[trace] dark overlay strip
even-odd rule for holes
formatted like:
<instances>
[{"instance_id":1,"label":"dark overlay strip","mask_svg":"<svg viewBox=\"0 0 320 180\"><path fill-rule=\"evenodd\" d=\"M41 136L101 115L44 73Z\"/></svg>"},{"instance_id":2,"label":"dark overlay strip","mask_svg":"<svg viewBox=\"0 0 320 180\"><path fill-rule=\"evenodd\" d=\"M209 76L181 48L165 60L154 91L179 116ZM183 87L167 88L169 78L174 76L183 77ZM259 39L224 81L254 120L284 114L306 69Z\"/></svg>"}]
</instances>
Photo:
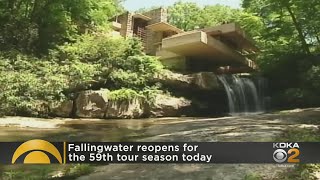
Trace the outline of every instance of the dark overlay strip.
<instances>
[{"instance_id":1,"label":"dark overlay strip","mask_svg":"<svg viewBox=\"0 0 320 180\"><path fill-rule=\"evenodd\" d=\"M268 163L278 164L285 163L320 163L320 142L313 143L309 142L286 142L282 143L276 142L268 142L264 143L260 142L116 142L109 143L107 142L50 142L42 140L32 140L25 142L0 142L0 164L23 164L74 163L89 163L98 164L121 163L208 163L226 164L231 163L233 164L240 163L244 164L249 163L257 164Z\"/></svg>"}]
</instances>

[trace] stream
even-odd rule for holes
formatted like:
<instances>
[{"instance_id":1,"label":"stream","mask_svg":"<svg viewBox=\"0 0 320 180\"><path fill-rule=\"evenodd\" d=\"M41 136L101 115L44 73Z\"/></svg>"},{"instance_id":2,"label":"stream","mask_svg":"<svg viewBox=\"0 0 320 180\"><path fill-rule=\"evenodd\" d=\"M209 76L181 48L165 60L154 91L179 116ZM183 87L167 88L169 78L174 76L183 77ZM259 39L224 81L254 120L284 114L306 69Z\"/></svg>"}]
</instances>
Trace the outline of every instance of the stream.
<instances>
[{"instance_id":1,"label":"stream","mask_svg":"<svg viewBox=\"0 0 320 180\"><path fill-rule=\"evenodd\" d=\"M180 118L146 119L130 120L113 120L79 119L41 119L17 117L12 117L0 118L0 141L24 141L36 138L52 141L103 141L107 142L128 141L162 142L171 141L195 142L199 141L210 142L222 141L229 142L254 141L258 142L271 141L276 137L281 135L284 129L291 128L308 128L311 130L318 129L320 120L320 108L314 108L310 109L300 109L256 115L239 116L215 118L190 118L186 117ZM113 165L98 166L95 172L87 176L78 178L82 180L89 179L113 179L117 180L122 179L243 179L246 174L257 172L268 178L272 178L277 172L287 169L276 165L251 165L247 164L211 165L197 165L189 164L185 165L173 164L154 165L146 164L111 164Z\"/></svg>"}]
</instances>

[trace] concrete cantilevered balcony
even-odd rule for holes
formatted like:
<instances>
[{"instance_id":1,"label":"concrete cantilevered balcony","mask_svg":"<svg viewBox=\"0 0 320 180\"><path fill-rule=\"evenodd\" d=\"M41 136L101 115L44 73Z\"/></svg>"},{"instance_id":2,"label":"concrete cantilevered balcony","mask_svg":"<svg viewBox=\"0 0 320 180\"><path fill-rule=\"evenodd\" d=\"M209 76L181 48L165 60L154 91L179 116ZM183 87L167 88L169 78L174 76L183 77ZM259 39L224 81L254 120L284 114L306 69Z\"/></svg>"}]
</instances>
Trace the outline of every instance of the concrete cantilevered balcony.
<instances>
[{"instance_id":1,"label":"concrete cantilevered balcony","mask_svg":"<svg viewBox=\"0 0 320 180\"><path fill-rule=\"evenodd\" d=\"M244 66L248 67L252 69L256 69L256 66L254 62L248 59L232 49L225 44L220 41L221 40L216 39L209 34L200 30L198 31L194 31L183 33L162 40L162 51L166 51L174 53L181 56L190 57L195 60L200 60L198 61L205 60L214 61L215 64L219 66L225 66L229 65L240 66Z\"/></svg>"}]
</instances>

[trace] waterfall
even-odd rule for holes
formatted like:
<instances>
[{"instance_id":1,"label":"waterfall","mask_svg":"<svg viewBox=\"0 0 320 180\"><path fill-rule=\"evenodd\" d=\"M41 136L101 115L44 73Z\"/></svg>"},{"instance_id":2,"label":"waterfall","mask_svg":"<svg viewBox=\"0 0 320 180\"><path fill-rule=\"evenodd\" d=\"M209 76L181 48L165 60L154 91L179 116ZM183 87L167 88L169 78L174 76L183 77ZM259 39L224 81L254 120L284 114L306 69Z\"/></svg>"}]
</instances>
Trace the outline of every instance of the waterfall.
<instances>
[{"instance_id":1,"label":"waterfall","mask_svg":"<svg viewBox=\"0 0 320 180\"><path fill-rule=\"evenodd\" d=\"M227 95L229 107L229 114L233 115L264 112L265 108L264 97L265 80L258 78L256 82L249 78L245 77L241 77L238 75L219 75L218 78L223 85L225 89Z\"/></svg>"}]
</instances>

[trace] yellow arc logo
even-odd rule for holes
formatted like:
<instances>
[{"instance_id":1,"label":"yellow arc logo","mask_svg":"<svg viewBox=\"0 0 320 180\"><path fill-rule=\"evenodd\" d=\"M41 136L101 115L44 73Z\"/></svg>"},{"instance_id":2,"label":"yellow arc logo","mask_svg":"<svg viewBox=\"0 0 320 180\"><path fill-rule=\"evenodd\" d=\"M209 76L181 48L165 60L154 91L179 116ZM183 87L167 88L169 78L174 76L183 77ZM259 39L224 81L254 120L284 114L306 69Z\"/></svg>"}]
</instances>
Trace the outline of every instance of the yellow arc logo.
<instances>
[{"instance_id":1,"label":"yellow arc logo","mask_svg":"<svg viewBox=\"0 0 320 180\"><path fill-rule=\"evenodd\" d=\"M19 157L23 154L27 152L29 152L26 156L23 163L26 164L49 164L51 163L50 159L46 153L43 152L46 152L52 154L58 161L61 165L63 163L62 158L62 157L59 151L54 145L49 142L42 140L30 140L20 145L16 150L13 155L12 160L12 164L14 164Z\"/></svg>"}]
</instances>

